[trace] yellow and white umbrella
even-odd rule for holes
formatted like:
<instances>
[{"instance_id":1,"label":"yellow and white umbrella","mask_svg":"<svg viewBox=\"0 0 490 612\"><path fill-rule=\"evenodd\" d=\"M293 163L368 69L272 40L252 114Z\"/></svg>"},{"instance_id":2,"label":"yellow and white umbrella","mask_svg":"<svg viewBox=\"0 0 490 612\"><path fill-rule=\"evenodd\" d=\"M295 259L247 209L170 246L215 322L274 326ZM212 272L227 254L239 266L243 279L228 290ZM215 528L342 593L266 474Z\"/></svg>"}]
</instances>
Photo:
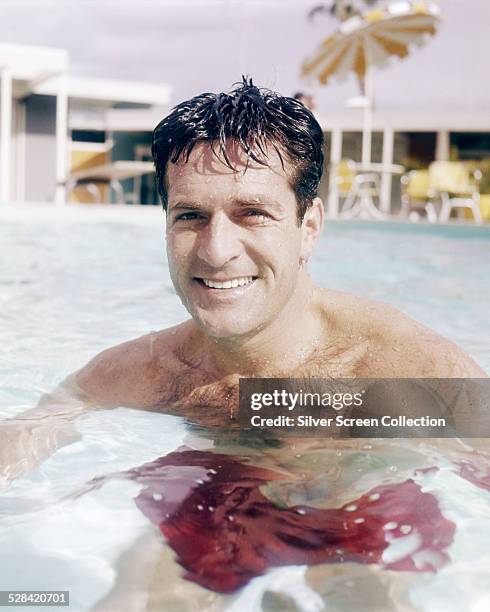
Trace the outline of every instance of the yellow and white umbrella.
<instances>
[{"instance_id":1,"label":"yellow and white umbrella","mask_svg":"<svg viewBox=\"0 0 490 612\"><path fill-rule=\"evenodd\" d=\"M394 55L404 59L409 54L411 45L421 46L429 36L435 34L439 19L439 8L431 2L397 0L382 8L372 10L361 15L355 15L342 22L338 30L322 42L312 56L303 63L302 72L304 76L316 78L322 85L327 84L330 78L334 76L341 80L347 77L352 72L356 74L361 85L363 95L367 97L367 111L365 115L365 127L363 131L363 162L367 162L366 152L370 154L370 146L365 146L368 137L370 142L370 116L372 104L369 80L369 71L372 66L384 67Z\"/></svg>"},{"instance_id":2,"label":"yellow and white umbrella","mask_svg":"<svg viewBox=\"0 0 490 612\"><path fill-rule=\"evenodd\" d=\"M326 84L331 77L345 78L350 71L356 73L361 82L364 81L368 67L386 65L392 56L403 58L409 54L409 48L411 44L422 45L428 36L435 34L439 18L439 8L432 3L403 1L396 1L383 8L373 10L361 15L356 15L343 22L335 33L324 40L313 55L303 63L303 72L304 76L315 76L321 84Z\"/></svg>"}]
</instances>

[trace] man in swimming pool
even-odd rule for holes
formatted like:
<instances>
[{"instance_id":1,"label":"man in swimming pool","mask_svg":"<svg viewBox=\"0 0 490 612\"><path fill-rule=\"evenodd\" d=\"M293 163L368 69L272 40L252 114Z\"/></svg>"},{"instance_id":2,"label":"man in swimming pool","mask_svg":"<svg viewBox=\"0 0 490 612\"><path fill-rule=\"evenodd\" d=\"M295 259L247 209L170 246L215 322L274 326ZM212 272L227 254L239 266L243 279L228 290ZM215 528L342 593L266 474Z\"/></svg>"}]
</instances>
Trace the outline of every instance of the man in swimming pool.
<instances>
[{"instance_id":1,"label":"man in swimming pool","mask_svg":"<svg viewBox=\"0 0 490 612\"><path fill-rule=\"evenodd\" d=\"M104 405L122 405L153 409L161 407L200 420L200 414L212 411L217 422L226 422L239 377L477 377L486 375L461 349L391 307L348 294L318 287L308 275L307 264L322 230L325 210L316 192L323 170L323 133L313 114L298 101L258 88L246 80L229 94L203 94L177 106L154 130L153 149L159 188L166 214L167 254L172 282L191 319L175 327L151 334L104 351L74 376L73 381L89 397Z\"/></svg>"},{"instance_id":2,"label":"man in swimming pool","mask_svg":"<svg viewBox=\"0 0 490 612\"><path fill-rule=\"evenodd\" d=\"M203 94L179 105L154 130L153 148L158 184L166 215L167 254L172 281L179 296L192 318L179 326L151 334L105 351L74 376L76 382L87 394L104 403L154 407L161 404L202 405L221 400L231 393L238 376L430 377L483 376L483 372L462 350L388 306L316 286L307 273L307 263L323 228L323 204L316 195L323 168L323 132L313 115L300 102L260 89L245 81L230 94Z\"/></svg>"},{"instance_id":3,"label":"man in swimming pool","mask_svg":"<svg viewBox=\"0 0 490 612\"><path fill-rule=\"evenodd\" d=\"M306 268L322 229L325 209L316 194L323 167L323 133L313 114L300 102L254 86L246 80L229 94L203 94L177 106L154 130L153 149L159 188L166 214L167 253L172 281L191 319L175 327L152 333L106 350L69 378L55 397L46 398L31 416L59 410L71 419L93 406L125 406L180 414L201 423L226 426L237 400L237 384L240 377L352 377L356 378L435 377L482 377L486 375L461 349L387 305L316 286ZM67 392L79 399L76 408L67 409Z\"/></svg>"}]
</instances>

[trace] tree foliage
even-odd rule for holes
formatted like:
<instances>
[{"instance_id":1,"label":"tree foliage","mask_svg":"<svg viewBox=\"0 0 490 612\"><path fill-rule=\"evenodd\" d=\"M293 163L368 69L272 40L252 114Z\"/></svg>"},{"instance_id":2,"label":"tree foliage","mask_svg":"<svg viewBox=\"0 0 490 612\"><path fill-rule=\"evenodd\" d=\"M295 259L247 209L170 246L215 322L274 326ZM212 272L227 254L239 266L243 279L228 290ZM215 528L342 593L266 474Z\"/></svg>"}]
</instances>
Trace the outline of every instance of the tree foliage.
<instances>
[{"instance_id":1,"label":"tree foliage","mask_svg":"<svg viewBox=\"0 0 490 612\"><path fill-rule=\"evenodd\" d=\"M321 13L326 13L332 15L341 21L343 21L355 15L363 12L368 7L375 4L380 0L334 0L331 3L318 5L312 8L309 12L309 17L312 18Z\"/></svg>"}]
</instances>

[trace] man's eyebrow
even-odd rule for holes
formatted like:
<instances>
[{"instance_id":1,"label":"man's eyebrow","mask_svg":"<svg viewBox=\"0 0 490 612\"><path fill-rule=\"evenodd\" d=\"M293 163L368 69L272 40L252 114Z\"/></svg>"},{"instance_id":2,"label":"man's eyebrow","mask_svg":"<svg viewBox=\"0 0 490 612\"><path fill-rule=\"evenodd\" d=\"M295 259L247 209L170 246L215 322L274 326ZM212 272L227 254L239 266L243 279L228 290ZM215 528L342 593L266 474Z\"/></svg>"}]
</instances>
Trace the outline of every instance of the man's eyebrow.
<instances>
[{"instance_id":1,"label":"man's eyebrow","mask_svg":"<svg viewBox=\"0 0 490 612\"><path fill-rule=\"evenodd\" d=\"M168 208L170 210L182 209L189 210L199 210L202 208L197 204L196 204L188 202L178 202L175 204L170 204Z\"/></svg>"},{"instance_id":2,"label":"man's eyebrow","mask_svg":"<svg viewBox=\"0 0 490 612\"><path fill-rule=\"evenodd\" d=\"M233 198L233 204L246 208L261 206L272 207L278 210L283 210L281 203L273 199L258 195L254 195L250 196ZM168 210L201 210L203 207L199 204L191 202L178 201L174 204L169 204Z\"/></svg>"},{"instance_id":3,"label":"man's eyebrow","mask_svg":"<svg viewBox=\"0 0 490 612\"><path fill-rule=\"evenodd\" d=\"M258 195L245 197L239 197L234 200L234 203L240 206L247 207L254 207L261 206L272 207L282 211L283 207L280 202L270 198Z\"/></svg>"}]
</instances>

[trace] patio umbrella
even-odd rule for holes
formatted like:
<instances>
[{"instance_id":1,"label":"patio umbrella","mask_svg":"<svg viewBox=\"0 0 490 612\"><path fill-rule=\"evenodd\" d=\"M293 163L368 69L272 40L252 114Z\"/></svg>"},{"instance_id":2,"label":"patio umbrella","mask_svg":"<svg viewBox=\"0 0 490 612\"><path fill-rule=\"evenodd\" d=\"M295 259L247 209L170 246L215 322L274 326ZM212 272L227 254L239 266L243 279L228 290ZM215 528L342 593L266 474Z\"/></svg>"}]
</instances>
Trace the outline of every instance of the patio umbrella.
<instances>
[{"instance_id":1,"label":"patio umbrella","mask_svg":"<svg viewBox=\"0 0 490 612\"><path fill-rule=\"evenodd\" d=\"M311 57L304 62L302 69L303 75L316 78L322 85L327 84L331 77L345 78L352 72L356 74L361 86L361 90L366 99L363 127L363 163L370 162L371 129L372 117L372 89L370 75L370 69L374 66L382 67L388 64L391 57L396 56L403 59L409 55L411 45L421 46L429 36L435 34L439 19L439 8L432 3L417 1L396 1L382 8L375 9L362 14L355 15L342 22L338 30L322 42Z\"/></svg>"}]
</instances>

